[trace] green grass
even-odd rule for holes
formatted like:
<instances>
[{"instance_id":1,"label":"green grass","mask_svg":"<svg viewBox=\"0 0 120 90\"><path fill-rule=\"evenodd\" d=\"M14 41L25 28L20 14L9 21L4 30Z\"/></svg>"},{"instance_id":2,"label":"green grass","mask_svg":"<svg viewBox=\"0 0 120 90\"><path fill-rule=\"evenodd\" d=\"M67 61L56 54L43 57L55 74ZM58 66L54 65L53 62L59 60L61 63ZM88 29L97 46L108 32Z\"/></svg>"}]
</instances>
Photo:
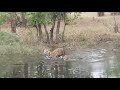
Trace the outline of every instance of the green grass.
<instances>
[{"instance_id":1,"label":"green grass","mask_svg":"<svg viewBox=\"0 0 120 90\"><path fill-rule=\"evenodd\" d=\"M40 47L36 47L25 44L24 43L20 41L19 37L15 34L2 31L0 31L0 55L9 55L14 54L29 55L37 55L41 53L41 48Z\"/></svg>"},{"instance_id":2,"label":"green grass","mask_svg":"<svg viewBox=\"0 0 120 90\"><path fill-rule=\"evenodd\" d=\"M16 34L14 34L6 32L0 31L0 45L14 45L16 43L20 43L20 41Z\"/></svg>"}]
</instances>

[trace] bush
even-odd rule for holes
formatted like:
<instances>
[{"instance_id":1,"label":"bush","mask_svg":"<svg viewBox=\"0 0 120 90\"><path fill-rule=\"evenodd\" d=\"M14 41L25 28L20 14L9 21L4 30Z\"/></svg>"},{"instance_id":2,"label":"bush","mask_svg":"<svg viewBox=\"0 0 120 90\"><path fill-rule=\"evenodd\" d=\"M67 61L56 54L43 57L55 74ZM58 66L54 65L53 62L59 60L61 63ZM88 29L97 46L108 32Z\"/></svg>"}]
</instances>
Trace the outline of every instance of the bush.
<instances>
[{"instance_id":1,"label":"bush","mask_svg":"<svg viewBox=\"0 0 120 90\"><path fill-rule=\"evenodd\" d=\"M16 43L19 43L20 41L18 37L17 36L17 35L11 33L0 31L0 45L12 45Z\"/></svg>"}]
</instances>

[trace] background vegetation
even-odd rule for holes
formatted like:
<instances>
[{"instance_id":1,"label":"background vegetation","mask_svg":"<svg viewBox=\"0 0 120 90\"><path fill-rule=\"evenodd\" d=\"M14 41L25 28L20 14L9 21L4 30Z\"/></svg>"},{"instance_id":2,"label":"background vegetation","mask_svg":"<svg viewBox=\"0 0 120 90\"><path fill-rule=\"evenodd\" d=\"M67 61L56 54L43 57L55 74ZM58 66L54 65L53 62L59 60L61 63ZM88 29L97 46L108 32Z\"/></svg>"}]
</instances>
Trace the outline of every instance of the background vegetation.
<instances>
[{"instance_id":1,"label":"background vegetation","mask_svg":"<svg viewBox=\"0 0 120 90\"><path fill-rule=\"evenodd\" d=\"M65 47L66 50L74 50L79 48L94 47L102 45L115 47L119 47L120 45L119 22L120 20L119 12L112 12L108 14L107 16L105 12L93 12L97 14L93 16L88 15L83 12L0 12L0 51L1 49L0 55L13 54L18 54L32 55L41 54L43 50L43 48L48 48Z\"/></svg>"}]
</instances>

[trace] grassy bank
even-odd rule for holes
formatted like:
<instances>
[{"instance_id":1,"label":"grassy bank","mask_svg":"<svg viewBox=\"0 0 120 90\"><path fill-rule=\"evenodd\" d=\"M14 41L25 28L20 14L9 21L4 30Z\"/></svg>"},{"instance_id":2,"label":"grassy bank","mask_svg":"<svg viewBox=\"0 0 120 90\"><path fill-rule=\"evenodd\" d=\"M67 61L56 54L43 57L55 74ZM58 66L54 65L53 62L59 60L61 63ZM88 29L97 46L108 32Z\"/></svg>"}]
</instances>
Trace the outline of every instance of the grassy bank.
<instances>
[{"instance_id":1,"label":"grassy bank","mask_svg":"<svg viewBox=\"0 0 120 90\"><path fill-rule=\"evenodd\" d=\"M13 55L17 54L26 55L34 55L32 56L36 55L41 54L41 49L42 47L37 46L33 46L26 44L19 39L21 38L17 35L12 33L1 31L0 32L0 55Z\"/></svg>"}]
</instances>

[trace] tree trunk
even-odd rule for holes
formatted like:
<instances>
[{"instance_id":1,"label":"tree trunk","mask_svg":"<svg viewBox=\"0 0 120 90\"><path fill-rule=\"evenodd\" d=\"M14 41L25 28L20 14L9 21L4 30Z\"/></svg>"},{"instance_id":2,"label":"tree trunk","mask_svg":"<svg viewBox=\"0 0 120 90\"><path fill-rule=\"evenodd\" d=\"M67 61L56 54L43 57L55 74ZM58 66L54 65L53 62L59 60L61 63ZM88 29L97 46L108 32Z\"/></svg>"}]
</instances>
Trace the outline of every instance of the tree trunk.
<instances>
[{"instance_id":1,"label":"tree trunk","mask_svg":"<svg viewBox=\"0 0 120 90\"><path fill-rule=\"evenodd\" d=\"M66 25L65 23L64 28L62 34L62 42L65 42L64 37L64 35L67 23Z\"/></svg>"},{"instance_id":2,"label":"tree trunk","mask_svg":"<svg viewBox=\"0 0 120 90\"><path fill-rule=\"evenodd\" d=\"M16 33L16 20L12 19L11 22L11 31L12 33Z\"/></svg>"},{"instance_id":3,"label":"tree trunk","mask_svg":"<svg viewBox=\"0 0 120 90\"><path fill-rule=\"evenodd\" d=\"M42 39L42 32L41 25L37 23L36 24L37 37L41 42Z\"/></svg>"},{"instance_id":4,"label":"tree trunk","mask_svg":"<svg viewBox=\"0 0 120 90\"><path fill-rule=\"evenodd\" d=\"M44 27L47 39L47 43L49 43L49 33L48 33L46 25L44 23Z\"/></svg>"},{"instance_id":5,"label":"tree trunk","mask_svg":"<svg viewBox=\"0 0 120 90\"><path fill-rule=\"evenodd\" d=\"M39 27L38 31L39 29L39 39L41 42L42 38L42 29L40 24L38 24L38 29Z\"/></svg>"},{"instance_id":6,"label":"tree trunk","mask_svg":"<svg viewBox=\"0 0 120 90\"><path fill-rule=\"evenodd\" d=\"M25 18L25 13L23 12L21 12L21 15L22 23L21 23L23 27L26 27L27 21Z\"/></svg>"},{"instance_id":7,"label":"tree trunk","mask_svg":"<svg viewBox=\"0 0 120 90\"><path fill-rule=\"evenodd\" d=\"M21 22L20 15L19 17L16 11L14 14L16 16L11 18L16 18L16 26L21 26Z\"/></svg>"},{"instance_id":8,"label":"tree trunk","mask_svg":"<svg viewBox=\"0 0 120 90\"><path fill-rule=\"evenodd\" d=\"M14 12L10 12L11 20L10 18L11 30L12 33L16 33L17 21L16 17L17 19L16 14L16 12L12 13Z\"/></svg>"},{"instance_id":9,"label":"tree trunk","mask_svg":"<svg viewBox=\"0 0 120 90\"><path fill-rule=\"evenodd\" d=\"M61 14L59 14L58 17L57 27L56 32L56 43L60 42L59 41L59 33L61 20Z\"/></svg>"},{"instance_id":10,"label":"tree trunk","mask_svg":"<svg viewBox=\"0 0 120 90\"><path fill-rule=\"evenodd\" d=\"M50 42L52 45L53 41L53 33L55 25L56 17L57 16L53 16L53 22L52 27L50 31Z\"/></svg>"},{"instance_id":11,"label":"tree trunk","mask_svg":"<svg viewBox=\"0 0 120 90\"><path fill-rule=\"evenodd\" d=\"M36 31L36 35L38 40L39 34L37 24L35 25Z\"/></svg>"}]
</instances>

